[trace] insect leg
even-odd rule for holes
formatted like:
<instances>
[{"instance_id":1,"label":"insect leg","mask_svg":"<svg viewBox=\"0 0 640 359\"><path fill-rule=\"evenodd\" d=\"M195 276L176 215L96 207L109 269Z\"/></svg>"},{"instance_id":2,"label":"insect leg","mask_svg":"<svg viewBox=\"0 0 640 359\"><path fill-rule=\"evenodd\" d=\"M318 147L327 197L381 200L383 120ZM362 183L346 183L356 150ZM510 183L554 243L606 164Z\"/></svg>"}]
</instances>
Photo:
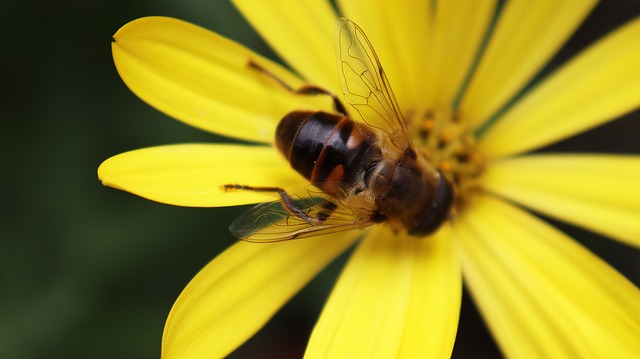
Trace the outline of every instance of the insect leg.
<instances>
[{"instance_id":1,"label":"insect leg","mask_svg":"<svg viewBox=\"0 0 640 359\"><path fill-rule=\"evenodd\" d=\"M311 216L306 212L306 208L302 208L294 202L284 189L277 187L264 187L235 184L226 184L222 186L224 191L245 190L263 192L277 192L280 197L280 201L282 206L286 211L295 216L308 223L320 223L326 219L326 217L322 218L318 218Z\"/></svg>"},{"instance_id":2,"label":"insect leg","mask_svg":"<svg viewBox=\"0 0 640 359\"><path fill-rule=\"evenodd\" d=\"M333 101L334 109L343 115L348 116L346 108L338 96L332 92L324 88L314 85L308 84L304 85L297 89L295 89L278 77L253 61L249 59L248 66L256 70L261 72L275 81L287 90L295 94L316 95L322 94L330 96Z\"/></svg>"}]
</instances>

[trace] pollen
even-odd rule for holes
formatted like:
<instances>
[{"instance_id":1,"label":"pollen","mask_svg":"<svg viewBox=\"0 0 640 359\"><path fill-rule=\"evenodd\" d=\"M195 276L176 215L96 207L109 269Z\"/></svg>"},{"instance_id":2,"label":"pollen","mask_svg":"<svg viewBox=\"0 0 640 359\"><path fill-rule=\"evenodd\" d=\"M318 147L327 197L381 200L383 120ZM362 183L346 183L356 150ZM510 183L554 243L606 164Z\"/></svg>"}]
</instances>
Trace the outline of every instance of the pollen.
<instances>
[{"instance_id":1,"label":"pollen","mask_svg":"<svg viewBox=\"0 0 640 359\"><path fill-rule=\"evenodd\" d=\"M462 119L462 115L458 111L438 110L427 110L422 117L410 119L416 126L418 135L414 140L420 152L434 168L438 169L454 186L456 195L456 211L459 212L469 201L475 192L479 191L479 179L485 168L483 157L479 154L475 136Z\"/></svg>"}]
</instances>

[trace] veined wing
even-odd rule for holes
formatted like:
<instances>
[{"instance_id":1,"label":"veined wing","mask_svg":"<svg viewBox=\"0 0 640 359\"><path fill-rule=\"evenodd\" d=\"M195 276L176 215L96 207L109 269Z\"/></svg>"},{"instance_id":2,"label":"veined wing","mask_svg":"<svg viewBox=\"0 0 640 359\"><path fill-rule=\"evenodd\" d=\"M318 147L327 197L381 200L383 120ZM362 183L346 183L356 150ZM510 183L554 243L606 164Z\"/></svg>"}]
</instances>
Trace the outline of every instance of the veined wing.
<instances>
[{"instance_id":1,"label":"veined wing","mask_svg":"<svg viewBox=\"0 0 640 359\"><path fill-rule=\"evenodd\" d=\"M373 47L362 29L349 19L340 18L336 24L335 42L338 67L343 92L349 114L354 119L365 123L386 133L394 144L401 150L413 148L405 120L401 112L387 78Z\"/></svg>"},{"instance_id":2,"label":"veined wing","mask_svg":"<svg viewBox=\"0 0 640 359\"><path fill-rule=\"evenodd\" d=\"M230 224L229 229L234 236L245 241L262 243L283 241L327 234L355 229L360 229L374 223L375 215L365 208L353 208L343 201L335 199L316 189L308 188L309 197L303 197L295 195L284 197L277 201L261 203L248 210Z\"/></svg>"}]
</instances>

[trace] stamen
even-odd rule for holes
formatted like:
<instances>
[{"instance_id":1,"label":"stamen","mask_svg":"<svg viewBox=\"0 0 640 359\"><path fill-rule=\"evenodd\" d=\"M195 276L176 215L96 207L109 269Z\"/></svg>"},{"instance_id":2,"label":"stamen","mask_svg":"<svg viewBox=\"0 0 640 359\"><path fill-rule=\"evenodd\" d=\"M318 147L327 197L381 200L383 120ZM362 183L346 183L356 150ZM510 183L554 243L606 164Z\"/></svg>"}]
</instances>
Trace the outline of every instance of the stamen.
<instances>
[{"instance_id":1,"label":"stamen","mask_svg":"<svg viewBox=\"0 0 640 359\"><path fill-rule=\"evenodd\" d=\"M455 204L457 212L468 202L473 193L479 189L478 180L484 170L484 163L477 149L476 141L470 129L466 127L460 113L456 111L452 111L429 109L421 116L415 117L422 120L418 127L419 131L416 141L422 155L436 168L454 184L457 199Z\"/></svg>"}]
</instances>

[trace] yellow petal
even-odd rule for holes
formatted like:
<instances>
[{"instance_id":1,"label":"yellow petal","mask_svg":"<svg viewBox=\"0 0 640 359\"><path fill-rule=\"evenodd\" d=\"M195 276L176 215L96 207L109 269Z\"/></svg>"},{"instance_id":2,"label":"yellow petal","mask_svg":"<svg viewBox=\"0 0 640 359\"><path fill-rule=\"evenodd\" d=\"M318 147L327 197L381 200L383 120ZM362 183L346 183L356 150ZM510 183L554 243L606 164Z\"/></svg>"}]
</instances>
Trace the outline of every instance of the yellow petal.
<instances>
[{"instance_id":1,"label":"yellow petal","mask_svg":"<svg viewBox=\"0 0 640 359\"><path fill-rule=\"evenodd\" d=\"M485 154L490 157L504 156L534 149L546 145L609 121L640 106L640 36L640 19L636 19L618 29L569 62L533 89L500 118L481 140L481 145Z\"/></svg>"},{"instance_id":2,"label":"yellow petal","mask_svg":"<svg viewBox=\"0 0 640 359\"><path fill-rule=\"evenodd\" d=\"M539 1L518 0L506 2L486 50L464 96L460 109L471 124L476 126L485 121L530 80L537 72L569 37L597 3L595 0L573 0L565 1L545 0Z\"/></svg>"},{"instance_id":3,"label":"yellow petal","mask_svg":"<svg viewBox=\"0 0 640 359\"><path fill-rule=\"evenodd\" d=\"M245 146L239 145L186 144L152 147L123 153L110 158L102 163L98 170L98 176L104 185L123 190L154 201L175 205L201 207L211 207L237 205L278 199L273 193L246 191L225 192L220 186L227 184L239 184L255 186L277 186L287 188L299 187L309 182L295 173L281 155L272 147Z\"/></svg>"},{"instance_id":4,"label":"yellow petal","mask_svg":"<svg viewBox=\"0 0 640 359\"><path fill-rule=\"evenodd\" d=\"M451 233L448 228L429 238L418 239L404 235L395 235L385 226L372 231L370 236L363 241L350 260L333 291L313 332L305 357L312 358L333 358L450 357L457 329L461 291L460 272L452 248Z\"/></svg>"},{"instance_id":5,"label":"yellow petal","mask_svg":"<svg viewBox=\"0 0 640 359\"><path fill-rule=\"evenodd\" d=\"M452 108L454 100L468 73L496 9L496 1L492 0L475 1L461 0L437 2L432 37L430 41L431 53L426 60L427 62L417 66L427 68L428 73L427 82L429 86L426 101L430 104L431 108L448 109ZM418 43L413 42L411 47L423 47Z\"/></svg>"},{"instance_id":6,"label":"yellow petal","mask_svg":"<svg viewBox=\"0 0 640 359\"><path fill-rule=\"evenodd\" d=\"M465 280L489 327L505 355L511 358L638 358L640 354L640 291L619 273L570 238L527 213L503 201L484 196L473 203L454 226Z\"/></svg>"},{"instance_id":7,"label":"yellow petal","mask_svg":"<svg viewBox=\"0 0 640 359\"><path fill-rule=\"evenodd\" d=\"M308 97L293 95L266 75L248 66L249 61L256 62L293 86L299 86L301 81L281 67L234 42L194 25L174 19L161 17L149 17L135 20L125 25L115 34L112 49L115 65L122 79L133 92L146 102L163 112L190 125L212 132L232 137L254 141L270 143L274 141L275 126L284 115L294 109L312 108L331 103L326 99L312 100Z\"/></svg>"},{"instance_id":8,"label":"yellow petal","mask_svg":"<svg viewBox=\"0 0 640 359\"><path fill-rule=\"evenodd\" d=\"M459 264L452 250L453 238L450 228L443 228L439 233L432 237L424 238L418 240L415 256L416 260L413 274L409 305L407 309L405 326L402 336L402 342L397 356L403 358L449 358L455 341L458 325L462 287L462 281Z\"/></svg>"},{"instance_id":9,"label":"yellow petal","mask_svg":"<svg viewBox=\"0 0 640 359\"><path fill-rule=\"evenodd\" d=\"M360 232L352 231L338 235L323 236L294 241L265 244L238 242L207 265L189 284L180 295L169 314L163 335L162 358L221 358L230 353L259 330L273 315L284 304L334 258L351 245Z\"/></svg>"},{"instance_id":10,"label":"yellow petal","mask_svg":"<svg viewBox=\"0 0 640 359\"><path fill-rule=\"evenodd\" d=\"M246 0L233 0L234 4L243 15L262 36L271 47L279 54L282 59L300 74L310 83L324 87L338 94L340 87L336 67L334 43L334 29L337 17L328 1L320 0L293 1L287 0L256 1Z\"/></svg>"},{"instance_id":11,"label":"yellow petal","mask_svg":"<svg viewBox=\"0 0 640 359\"><path fill-rule=\"evenodd\" d=\"M356 23L363 29L375 49L399 103L402 109L409 115L408 110L419 111L426 107L425 96L427 85L425 80L427 67L425 63L428 59L429 32L431 20L431 10L428 1L410 1L360 0L350 1L339 0L338 4L342 14Z\"/></svg>"},{"instance_id":12,"label":"yellow petal","mask_svg":"<svg viewBox=\"0 0 640 359\"><path fill-rule=\"evenodd\" d=\"M490 164L483 180L483 187L492 192L525 205L540 212L640 247L640 192L638 188L640 181L640 156L592 155L537 155L503 160Z\"/></svg>"}]
</instances>

